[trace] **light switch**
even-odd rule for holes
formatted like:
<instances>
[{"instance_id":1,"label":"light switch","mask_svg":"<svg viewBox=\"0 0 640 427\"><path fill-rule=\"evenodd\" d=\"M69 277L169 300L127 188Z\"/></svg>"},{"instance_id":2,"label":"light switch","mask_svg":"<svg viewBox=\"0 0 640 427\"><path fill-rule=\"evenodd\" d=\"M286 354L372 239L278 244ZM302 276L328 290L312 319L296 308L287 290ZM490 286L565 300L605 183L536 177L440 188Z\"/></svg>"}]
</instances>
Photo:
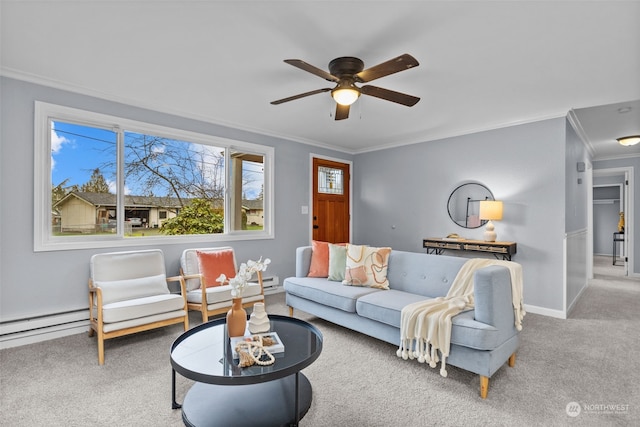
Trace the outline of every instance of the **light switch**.
<instances>
[{"instance_id":1,"label":"light switch","mask_svg":"<svg viewBox=\"0 0 640 427\"><path fill-rule=\"evenodd\" d=\"M301 206L301 214L307 214L309 213L309 209L308 206Z\"/></svg>"}]
</instances>

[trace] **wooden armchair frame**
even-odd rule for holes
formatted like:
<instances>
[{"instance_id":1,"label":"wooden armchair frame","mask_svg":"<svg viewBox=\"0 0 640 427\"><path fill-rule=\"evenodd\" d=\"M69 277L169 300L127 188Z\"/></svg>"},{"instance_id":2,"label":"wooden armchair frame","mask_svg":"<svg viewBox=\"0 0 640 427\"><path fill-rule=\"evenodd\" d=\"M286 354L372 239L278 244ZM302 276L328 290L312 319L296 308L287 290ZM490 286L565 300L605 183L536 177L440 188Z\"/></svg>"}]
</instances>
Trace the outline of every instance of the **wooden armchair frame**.
<instances>
[{"instance_id":1,"label":"wooden armchair frame","mask_svg":"<svg viewBox=\"0 0 640 427\"><path fill-rule=\"evenodd\" d=\"M185 282L187 279L198 279L200 282L200 290L202 294L202 303L190 302L187 301L187 305L188 309L201 312L203 323L208 321L209 317L227 313L232 305L232 301L230 299L227 305L209 310L207 301L206 288L204 281L204 276L201 274L186 274L185 275L181 267L180 272ZM260 302L265 303L264 294L264 290L262 272L258 272L256 273L260 287L260 291L261 299L255 299L253 296L251 301L243 301L242 308L251 308L256 303Z\"/></svg>"},{"instance_id":2,"label":"wooden armchair frame","mask_svg":"<svg viewBox=\"0 0 640 427\"><path fill-rule=\"evenodd\" d=\"M189 329L189 322L185 282L181 276L166 277L167 284L171 282L178 282L180 285L180 292L184 302L184 315L176 317L124 328L106 332L104 331L103 312L103 299L102 290L99 286L95 286L93 278L89 277L89 320L90 322L88 335L92 337L97 334L98 354L98 360L100 365L104 365L104 341L109 339L162 327L174 324L183 323L185 332Z\"/></svg>"}]
</instances>

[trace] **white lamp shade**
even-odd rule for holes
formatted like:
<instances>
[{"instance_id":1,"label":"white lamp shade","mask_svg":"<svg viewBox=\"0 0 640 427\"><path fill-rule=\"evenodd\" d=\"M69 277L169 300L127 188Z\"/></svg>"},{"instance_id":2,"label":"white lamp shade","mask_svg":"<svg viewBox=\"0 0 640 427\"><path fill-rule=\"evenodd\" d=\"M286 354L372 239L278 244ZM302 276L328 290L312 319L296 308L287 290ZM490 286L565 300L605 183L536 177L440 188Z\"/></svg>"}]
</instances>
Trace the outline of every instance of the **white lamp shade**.
<instances>
[{"instance_id":1,"label":"white lamp shade","mask_svg":"<svg viewBox=\"0 0 640 427\"><path fill-rule=\"evenodd\" d=\"M633 136L629 136L618 138L617 140L621 145L626 146L632 146L636 144L640 143L640 135L631 135Z\"/></svg>"},{"instance_id":2,"label":"white lamp shade","mask_svg":"<svg viewBox=\"0 0 640 427\"><path fill-rule=\"evenodd\" d=\"M350 105L354 103L358 98L361 94L356 89L350 88L337 88L332 91L332 96L337 103L343 105Z\"/></svg>"},{"instance_id":3,"label":"white lamp shade","mask_svg":"<svg viewBox=\"0 0 640 427\"><path fill-rule=\"evenodd\" d=\"M495 242L497 237L492 220L501 220L503 215L503 205L502 201L494 201L484 200L480 201L479 216L481 220L488 220L485 227L484 240L490 242Z\"/></svg>"},{"instance_id":4,"label":"white lamp shade","mask_svg":"<svg viewBox=\"0 0 640 427\"><path fill-rule=\"evenodd\" d=\"M492 201L486 200L484 201L480 201L479 216L481 220L502 220L503 214L503 205L502 201Z\"/></svg>"}]
</instances>

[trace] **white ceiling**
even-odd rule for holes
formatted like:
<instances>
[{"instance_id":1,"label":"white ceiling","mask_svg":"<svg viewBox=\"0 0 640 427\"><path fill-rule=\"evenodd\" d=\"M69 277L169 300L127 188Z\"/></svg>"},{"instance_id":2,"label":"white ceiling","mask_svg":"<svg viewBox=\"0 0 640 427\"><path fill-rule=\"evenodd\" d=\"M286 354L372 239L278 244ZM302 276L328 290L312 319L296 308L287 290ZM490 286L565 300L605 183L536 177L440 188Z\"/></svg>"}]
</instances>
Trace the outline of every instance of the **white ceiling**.
<instances>
[{"instance_id":1,"label":"white ceiling","mask_svg":"<svg viewBox=\"0 0 640 427\"><path fill-rule=\"evenodd\" d=\"M65 1L59 0L25 1L1 0L1 74L140 106L353 153L481 131L499 127L573 114L596 159L640 154L640 145L631 148L619 147L614 138L629 133L640 134L640 1L240 1ZM340 56L357 56L365 62L365 69L404 53L412 54L421 66L376 80L371 84L421 97L421 101L411 108L363 95L352 107L349 119L335 122L331 116L335 108L328 92L275 106L270 101L332 85L325 80L284 63L284 59L297 58L326 70L330 60ZM618 114L618 107L632 106L629 113Z\"/></svg>"}]
</instances>

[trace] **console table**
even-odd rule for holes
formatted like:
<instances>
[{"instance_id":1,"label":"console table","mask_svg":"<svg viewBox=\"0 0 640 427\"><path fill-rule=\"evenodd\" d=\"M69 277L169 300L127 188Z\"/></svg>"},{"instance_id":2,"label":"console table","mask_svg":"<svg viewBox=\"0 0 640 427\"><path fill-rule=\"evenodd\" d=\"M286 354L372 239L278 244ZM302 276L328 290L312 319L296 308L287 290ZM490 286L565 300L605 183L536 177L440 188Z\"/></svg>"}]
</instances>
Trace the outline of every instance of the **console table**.
<instances>
[{"instance_id":1,"label":"console table","mask_svg":"<svg viewBox=\"0 0 640 427\"><path fill-rule=\"evenodd\" d=\"M428 238L423 240L423 248L427 248L427 253L440 255L446 250L450 250L470 252L480 252L493 254L496 258L511 261L511 257L517 252L517 242L489 242L478 240L457 239L437 238Z\"/></svg>"}]
</instances>

